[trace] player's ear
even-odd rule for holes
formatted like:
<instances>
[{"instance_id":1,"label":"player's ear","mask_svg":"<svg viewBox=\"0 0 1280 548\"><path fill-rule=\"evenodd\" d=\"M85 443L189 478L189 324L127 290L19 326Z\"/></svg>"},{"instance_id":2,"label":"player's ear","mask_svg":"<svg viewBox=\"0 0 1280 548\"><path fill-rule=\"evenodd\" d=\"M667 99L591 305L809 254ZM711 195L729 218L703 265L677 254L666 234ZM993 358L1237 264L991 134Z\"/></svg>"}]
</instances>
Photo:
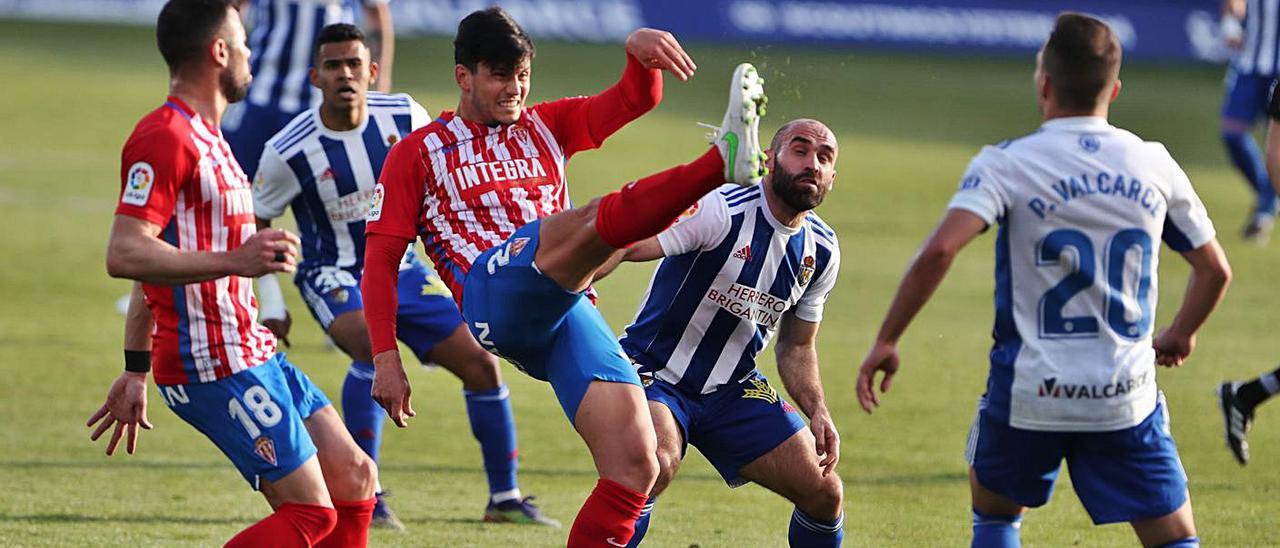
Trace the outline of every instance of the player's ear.
<instances>
[{"instance_id":1,"label":"player's ear","mask_svg":"<svg viewBox=\"0 0 1280 548\"><path fill-rule=\"evenodd\" d=\"M1108 102L1113 102L1117 99L1122 87L1122 83L1120 79L1116 79L1112 87L1109 97Z\"/></svg>"},{"instance_id":2,"label":"player's ear","mask_svg":"<svg viewBox=\"0 0 1280 548\"><path fill-rule=\"evenodd\" d=\"M308 69L309 82L312 86L318 88L320 87L319 76L318 70L313 66Z\"/></svg>"},{"instance_id":3,"label":"player's ear","mask_svg":"<svg viewBox=\"0 0 1280 548\"><path fill-rule=\"evenodd\" d=\"M472 74L464 65L458 64L455 67L455 80L459 88L465 93L470 93L472 86Z\"/></svg>"},{"instance_id":4,"label":"player's ear","mask_svg":"<svg viewBox=\"0 0 1280 548\"><path fill-rule=\"evenodd\" d=\"M230 51L230 47L227 41L220 37L213 40L210 46L210 53L216 66L223 68L229 66Z\"/></svg>"},{"instance_id":5,"label":"player's ear","mask_svg":"<svg viewBox=\"0 0 1280 548\"><path fill-rule=\"evenodd\" d=\"M373 83L378 81L378 77L380 70L380 65L375 61L369 61L369 84L372 86Z\"/></svg>"}]
</instances>

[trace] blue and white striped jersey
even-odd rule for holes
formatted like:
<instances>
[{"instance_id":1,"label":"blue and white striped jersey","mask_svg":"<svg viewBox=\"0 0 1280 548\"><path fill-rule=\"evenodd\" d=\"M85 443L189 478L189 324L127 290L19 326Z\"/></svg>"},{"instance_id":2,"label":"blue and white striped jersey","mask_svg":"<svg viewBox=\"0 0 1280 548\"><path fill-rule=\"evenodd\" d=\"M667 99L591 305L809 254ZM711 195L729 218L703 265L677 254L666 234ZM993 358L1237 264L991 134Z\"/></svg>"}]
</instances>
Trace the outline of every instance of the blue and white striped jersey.
<instances>
[{"instance_id":1,"label":"blue and white striped jersey","mask_svg":"<svg viewBox=\"0 0 1280 548\"><path fill-rule=\"evenodd\" d=\"M348 131L333 131L323 125L317 107L301 113L267 142L253 187L254 210L257 217L270 220L281 216L286 208L292 206L302 242L303 260L298 269L331 266L363 271L365 220L384 161L391 146L414 130L431 122L426 110L406 94L387 95L369 91L367 117L361 126Z\"/></svg>"},{"instance_id":2,"label":"blue and white striped jersey","mask_svg":"<svg viewBox=\"0 0 1280 548\"><path fill-rule=\"evenodd\" d=\"M770 211L761 186L745 187L726 185L708 195L658 238L665 256L659 264L633 323L627 327L620 344L642 371L654 372L657 378L673 384L689 395L707 394L728 383L740 380L756 369L756 359L778 327L784 313L790 312L803 321L820 322L825 302L836 281L840 258L836 234L811 211L800 228L791 228L779 222Z\"/></svg>"},{"instance_id":3,"label":"blue and white striped jersey","mask_svg":"<svg viewBox=\"0 0 1280 548\"><path fill-rule=\"evenodd\" d=\"M1280 0L1248 0L1244 24L1245 38L1242 48L1233 61L1233 67L1237 73L1249 75L1270 76L1280 73L1277 68L1280 63Z\"/></svg>"},{"instance_id":4,"label":"blue and white striped jersey","mask_svg":"<svg viewBox=\"0 0 1280 548\"><path fill-rule=\"evenodd\" d=\"M356 23L356 7L385 3L389 0L253 0L251 8L252 29L249 36L251 71L254 77L246 100L253 105L273 108L286 113L298 112L319 103L320 93L309 84L308 71L312 64L312 53L316 37L321 29L332 23Z\"/></svg>"}]
</instances>

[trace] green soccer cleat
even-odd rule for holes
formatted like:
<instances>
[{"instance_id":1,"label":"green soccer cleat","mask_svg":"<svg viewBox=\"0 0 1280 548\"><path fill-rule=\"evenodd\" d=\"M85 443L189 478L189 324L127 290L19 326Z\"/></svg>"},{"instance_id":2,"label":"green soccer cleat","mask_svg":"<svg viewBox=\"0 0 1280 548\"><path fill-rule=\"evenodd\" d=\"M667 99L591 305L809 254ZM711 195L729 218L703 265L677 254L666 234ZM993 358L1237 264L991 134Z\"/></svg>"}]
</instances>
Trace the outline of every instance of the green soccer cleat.
<instances>
[{"instance_id":1,"label":"green soccer cleat","mask_svg":"<svg viewBox=\"0 0 1280 548\"><path fill-rule=\"evenodd\" d=\"M761 147L758 132L759 120L764 114L767 101L763 86L764 80L759 75L755 67L749 63L741 63L735 70L731 82L728 106L721 126L704 126L715 130L707 136L720 152L725 164L725 181L745 186L757 185L768 172L765 166L766 156Z\"/></svg>"}]
</instances>

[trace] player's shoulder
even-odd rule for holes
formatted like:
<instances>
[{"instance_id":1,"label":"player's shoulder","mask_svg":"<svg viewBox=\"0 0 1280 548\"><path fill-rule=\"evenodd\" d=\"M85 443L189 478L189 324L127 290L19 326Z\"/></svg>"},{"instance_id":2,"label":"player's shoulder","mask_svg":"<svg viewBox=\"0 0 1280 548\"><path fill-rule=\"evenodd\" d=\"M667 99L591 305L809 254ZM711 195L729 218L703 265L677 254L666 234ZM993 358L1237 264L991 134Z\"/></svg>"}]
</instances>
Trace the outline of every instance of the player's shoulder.
<instances>
[{"instance_id":1,"label":"player's shoulder","mask_svg":"<svg viewBox=\"0 0 1280 548\"><path fill-rule=\"evenodd\" d=\"M814 211L810 211L805 217L804 223L806 228L810 230L816 237L816 241L820 244L824 244L833 249L838 251L838 238L834 229L828 224Z\"/></svg>"},{"instance_id":2,"label":"player's shoulder","mask_svg":"<svg viewBox=\"0 0 1280 548\"><path fill-rule=\"evenodd\" d=\"M305 110L297 115L278 132L267 141L266 149L285 157L289 156L291 152L297 148L309 137L316 135L319 131L314 109L318 107Z\"/></svg>"},{"instance_id":3,"label":"player's shoulder","mask_svg":"<svg viewBox=\"0 0 1280 548\"><path fill-rule=\"evenodd\" d=\"M191 125L190 116L178 108L167 103L143 116L134 127L124 147L126 154L157 151L163 150L175 154L188 153L193 155L197 152L192 136L194 130Z\"/></svg>"},{"instance_id":4,"label":"player's shoulder","mask_svg":"<svg viewBox=\"0 0 1280 548\"><path fill-rule=\"evenodd\" d=\"M417 103L408 93L386 93L370 91L367 96L367 104L371 110L385 110L401 112L408 112L411 107Z\"/></svg>"},{"instance_id":5,"label":"player's shoulder","mask_svg":"<svg viewBox=\"0 0 1280 548\"><path fill-rule=\"evenodd\" d=\"M733 214L755 207L756 203L762 199L763 195L762 187L760 184L743 187L735 184L726 184L719 187L712 195L723 204L728 213Z\"/></svg>"}]
</instances>

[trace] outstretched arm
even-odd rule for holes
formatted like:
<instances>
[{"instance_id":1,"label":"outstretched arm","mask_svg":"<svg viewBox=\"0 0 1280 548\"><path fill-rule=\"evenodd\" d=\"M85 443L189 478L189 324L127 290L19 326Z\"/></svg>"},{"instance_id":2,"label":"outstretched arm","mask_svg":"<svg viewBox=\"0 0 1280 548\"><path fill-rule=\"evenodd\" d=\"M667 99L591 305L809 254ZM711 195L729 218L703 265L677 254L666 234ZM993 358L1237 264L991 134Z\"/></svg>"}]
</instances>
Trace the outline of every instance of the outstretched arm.
<instances>
[{"instance_id":1,"label":"outstretched arm","mask_svg":"<svg viewBox=\"0 0 1280 548\"><path fill-rule=\"evenodd\" d=\"M1215 239L1195 249L1181 254L1191 265L1192 269L1182 303L1170 326L1161 331L1153 341L1157 364L1178 367L1194 350L1198 330L1223 297L1232 277L1232 273L1224 252Z\"/></svg>"},{"instance_id":2,"label":"outstretched arm","mask_svg":"<svg viewBox=\"0 0 1280 548\"><path fill-rule=\"evenodd\" d=\"M579 151L597 148L609 137L628 123L651 110L661 101L663 90L661 71L665 69L684 81L694 73L695 66L673 35L665 31L643 28L631 33L626 43L627 62L620 80L599 94L587 97L568 98L545 104L543 108L551 115L546 118L567 156Z\"/></svg>"},{"instance_id":3,"label":"outstretched arm","mask_svg":"<svg viewBox=\"0 0 1280 548\"><path fill-rule=\"evenodd\" d=\"M803 321L790 312L783 315L780 325L775 353L780 377L786 392L810 421L810 428L815 438L817 454L823 457L819 464L823 469L823 477L833 471L839 459L839 436L826 404L820 377L816 340L819 323Z\"/></svg>"},{"instance_id":4,"label":"outstretched arm","mask_svg":"<svg viewBox=\"0 0 1280 548\"><path fill-rule=\"evenodd\" d=\"M872 387L877 370L885 373L879 389L882 393L888 391L899 366L899 360L896 345L913 319L924 306L942 281L959 251L986 229L986 223L973 212L951 208L910 264L900 283L889 310L882 322L877 338L861 366L857 382L858 399L864 410L869 413L880 403Z\"/></svg>"}]
</instances>

